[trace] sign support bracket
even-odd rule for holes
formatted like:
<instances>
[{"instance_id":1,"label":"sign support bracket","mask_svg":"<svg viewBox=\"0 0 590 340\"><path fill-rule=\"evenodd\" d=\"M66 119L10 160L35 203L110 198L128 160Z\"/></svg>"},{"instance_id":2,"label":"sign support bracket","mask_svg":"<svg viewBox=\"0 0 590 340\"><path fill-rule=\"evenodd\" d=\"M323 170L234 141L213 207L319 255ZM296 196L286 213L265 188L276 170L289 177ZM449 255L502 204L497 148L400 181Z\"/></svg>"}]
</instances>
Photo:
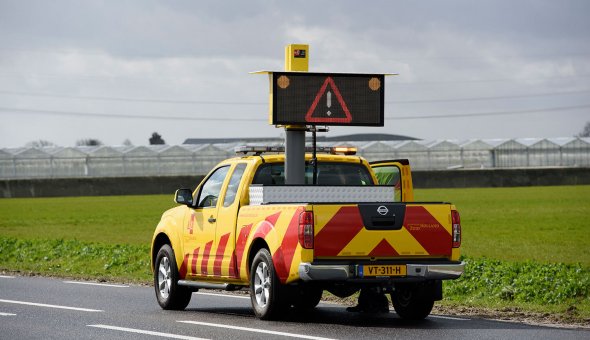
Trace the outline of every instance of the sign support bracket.
<instances>
[{"instance_id":1,"label":"sign support bracket","mask_svg":"<svg viewBox=\"0 0 590 340\"><path fill-rule=\"evenodd\" d=\"M325 127L323 128L319 128L316 126L312 126L308 128L310 129L308 130L312 132L312 148L313 146L311 164L313 167L313 185L317 185L318 170L317 151L317 132L327 132L329 128Z\"/></svg>"},{"instance_id":2,"label":"sign support bracket","mask_svg":"<svg viewBox=\"0 0 590 340\"><path fill-rule=\"evenodd\" d=\"M305 184L305 140L306 126L285 126L285 184L292 185L301 185ZM309 45L300 45L292 44L285 47L285 71L295 71L308 72L309 58Z\"/></svg>"}]
</instances>

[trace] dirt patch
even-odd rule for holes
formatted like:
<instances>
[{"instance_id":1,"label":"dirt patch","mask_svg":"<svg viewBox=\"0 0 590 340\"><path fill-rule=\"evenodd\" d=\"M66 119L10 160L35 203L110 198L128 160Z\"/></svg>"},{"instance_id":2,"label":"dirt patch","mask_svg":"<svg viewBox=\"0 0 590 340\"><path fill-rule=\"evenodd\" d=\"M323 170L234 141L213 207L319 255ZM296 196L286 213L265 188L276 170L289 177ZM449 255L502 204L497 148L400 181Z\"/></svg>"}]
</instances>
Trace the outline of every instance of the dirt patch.
<instances>
[{"instance_id":1,"label":"dirt patch","mask_svg":"<svg viewBox=\"0 0 590 340\"><path fill-rule=\"evenodd\" d=\"M432 314L449 316L482 318L500 321L513 322L519 322L534 325L564 328L577 328L590 329L590 319L584 319L579 315L576 307L571 305L565 313L556 314L533 312L514 307L497 309L493 309L468 306L444 306L435 304ZM357 302L356 295L343 299L324 293L322 301L348 306L355 306Z\"/></svg>"},{"instance_id":2,"label":"dirt patch","mask_svg":"<svg viewBox=\"0 0 590 340\"><path fill-rule=\"evenodd\" d=\"M575 306L571 306L565 313L556 314L535 312L528 311L513 307L498 309L494 309L466 306L446 306L434 305L433 314L438 314L452 316L474 317L511 322L520 322L533 325L539 325L552 327L569 328L579 328L590 329L590 319L585 319L580 317Z\"/></svg>"}]
</instances>

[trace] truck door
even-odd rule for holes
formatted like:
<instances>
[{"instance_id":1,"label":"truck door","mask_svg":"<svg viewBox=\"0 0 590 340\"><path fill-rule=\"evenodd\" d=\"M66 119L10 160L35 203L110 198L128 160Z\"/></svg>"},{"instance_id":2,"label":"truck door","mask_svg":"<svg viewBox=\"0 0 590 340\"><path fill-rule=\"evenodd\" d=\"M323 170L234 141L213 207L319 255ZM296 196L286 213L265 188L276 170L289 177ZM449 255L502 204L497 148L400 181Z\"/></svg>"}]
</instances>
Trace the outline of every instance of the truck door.
<instances>
[{"instance_id":1,"label":"truck door","mask_svg":"<svg viewBox=\"0 0 590 340\"><path fill-rule=\"evenodd\" d=\"M370 164L377 178L378 185L395 185L395 196L394 200L397 202L411 202L414 200L412 180L410 166L408 160L390 160L384 161L371 162Z\"/></svg>"},{"instance_id":2,"label":"truck door","mask_svg":"<svg viewBox=\"0 0 590 340\"><path fill-rule=\"evenodd\" d=\"M237 275L235 259L236 229L237 217L240 204L240 198L242 190L240 190L243 176L246 169L247 163L238 163L233 167L229 181L223 194L223 200L218 203L218 211L217 215L215 243L217 245L213 267L213 275L217 277L235 278Z\"/></svg>"},{"instance_id":3,"label":"truck door","mask_svg":"<svg viewBox=\"0 0 590 340\"><path fill-rule=\"evenodd\" d=\"M214 257L216 228L219 203L219 198L224 184L230 168L230 165L220 167L213 171L210 175L200 187L195 197L197 202L195 208L189 209L188 215L185 219L184 238L184 243L185 259L188 259L187 268L187 273L192 276L205 276L212 275L212 261L208 260Z\"/></svg>"}]
</instances>

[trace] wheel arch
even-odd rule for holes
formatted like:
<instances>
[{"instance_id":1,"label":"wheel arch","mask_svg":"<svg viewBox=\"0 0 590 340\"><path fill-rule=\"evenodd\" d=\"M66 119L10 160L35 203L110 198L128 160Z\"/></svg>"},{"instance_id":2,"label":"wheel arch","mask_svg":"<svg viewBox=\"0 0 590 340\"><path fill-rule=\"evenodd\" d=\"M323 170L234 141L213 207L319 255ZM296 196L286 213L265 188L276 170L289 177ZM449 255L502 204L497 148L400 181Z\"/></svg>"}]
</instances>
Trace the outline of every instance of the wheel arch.
<instances>
[{"instance_id":1,"label":"wheel arch","mask_svg":"<svg viewBox=\"0 0 590 340\"><path fill-rule=\"evenodd\" d=\"M168 236L164 233L159 233L154 239L151 250L151 268L153 272L155 264L156 257L161 247L166 244L170 245L171 248L172 246L171 242Z\"/></svg>"},{"instance_id":2,"label":"wheel arch","mask_svg":"<svg viewBox=\"0 0 590 340\"><path fill-rule=\"evenodd\" d=\"M254 258L260 249L267 249L271 255L272 258L272 254L269 246L267 243L264 239L259 237L254 240L251 244L247 259L247 273L248 273L247 277L250 278L250 269Z\"/></svg>"}]
</instances>

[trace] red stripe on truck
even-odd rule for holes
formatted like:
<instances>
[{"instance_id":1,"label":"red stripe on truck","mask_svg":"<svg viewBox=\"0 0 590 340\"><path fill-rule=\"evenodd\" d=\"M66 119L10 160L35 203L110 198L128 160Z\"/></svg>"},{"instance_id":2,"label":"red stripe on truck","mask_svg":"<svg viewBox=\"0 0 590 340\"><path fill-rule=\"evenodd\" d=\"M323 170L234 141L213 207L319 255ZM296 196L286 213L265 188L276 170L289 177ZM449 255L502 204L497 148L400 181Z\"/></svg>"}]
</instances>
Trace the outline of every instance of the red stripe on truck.
<instances>
[{"instance_id":1,"label":"red stripe on truck","mask_svg":"<svg viewBox=\"0 0 590 340\"><path fill-rule=\"evenodd\" d=\"M299 215L305 210L300 206L295 212L288 226L280 246L273 256L273 260L277 274L281 282L285 283L288 278L295 251L297 248L299 241L298 229L299 223Z\"/></svg>"},{"instance_id":2,"label":"red stripe on truck","mask_svg":"<svg viewBox=\"0 0 590 340\"><path fill-rule=\"evenodd\" d=\"M214 275L219 276L221 276L221 267L224 256L225 249L230 235L230 232L222 236L221 236L217 249L214 264Z\"/></svg>"},{"instance_id":3,"label":"red stripe on truck","mask_svg":"<svg viewBox=\"0 0 590 340\"><path fill-rule=\"evenodd\" d=\"M207 270L210 253L212 246L213 241L211 241L207 243L204 250L202 262L201 267L201 275L208 275L208 270Z\"/></svg>"},{"instance_id":4,"label":"red stripe on truck","mask_svg":"<svg viewBox=\"0 0 590 340\"><path fill-rule=\"evenodd\" d=\"M356 235L364 228L362 219L358 207L354 206L349 206L345 207L341 207L325 226L315 236L314 242L315 246L314 253L315 256L337 256Z\"/></svg>"},{"instance_id":5,"label":"red stripe on truck","mask_svg":"<svg viewBox=\"0 0 590 340\"><path fill-rule=\"evenodd\" d=\"M451 255L452 238L449 232L422 206L412 206L408 205L406 208L406 212L404 222L404 226L408 231L421 245L428 253L430 255Z\"/></svg>"},{"instance_id":6,"label":"red stripe on truck","mask_svg":"<svg viewBox=\"0 0 590 340\"><path fill-rule=\"evenodd\" d=\"M383 239L369 254L370 257L387 257L398 256L399 254L390 244L387 240Z\"/></svg>"},{"instance_id":7,"label":"red stripe on truck","mask_svg":"<svg viewBox=\"0 0 590 340\"><path fill-rule=\"evenodd\" d=\"M240 267L246 244L249 235L253 224L242 226L238 237L236 241L236 246L235 250L236 262L237 265L236 270L236 276L240 277L239 276L240 271Z\"/></svg>"},{"instance_id":8,"label":"red stripe on truck","mask_svg":"<svg viewBox=\"0 0 590 340\"><path fill-rule=\"evenodd\" d=\"M186 277L188 264L189 254L185 254L183 261L179 270L179 278L181 279L185 279Z\"/></svg>"},{"instance_id":9,"label":"red stripe on truck","mask_svg":"<svg viewBox=\"0 0 590 340\"><path fill-rule=\"evenodd\" d=\"M265 220L271 224L272 226L276 225L276 223L281 214L281 212L278 212L265 218Z\"/></svg>"},{"instance_id":10,"label":"red stripe on truck","mask_svg":"<svg viewBox=\"0 0 590 340\"><path fill-rule=\"evenodd\" d=\"M191 263L191 270L192 274L196 274L197 272L197 267L198 255L200 248L196 248L193 253L193 257Z\"/></svg>"}]
</instances>

